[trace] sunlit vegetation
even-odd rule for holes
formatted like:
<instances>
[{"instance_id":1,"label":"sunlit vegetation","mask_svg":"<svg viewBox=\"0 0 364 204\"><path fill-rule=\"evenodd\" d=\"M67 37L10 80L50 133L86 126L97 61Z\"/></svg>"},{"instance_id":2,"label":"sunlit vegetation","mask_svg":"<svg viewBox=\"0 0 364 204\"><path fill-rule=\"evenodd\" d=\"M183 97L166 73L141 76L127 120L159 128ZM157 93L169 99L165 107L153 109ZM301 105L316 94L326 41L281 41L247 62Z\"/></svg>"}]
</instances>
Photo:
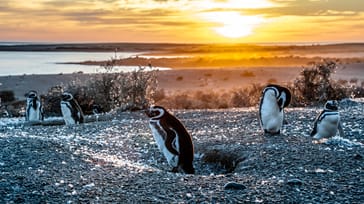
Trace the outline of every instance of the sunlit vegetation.
<instances>
[{"instance_id":1,"label":"sunlit vegetation","mask_svg":"<svg viewBox=\"0 0 364 204\"><path fill-rule=\"evenodd\" d=\"M146 71L144 67L140 67L135 71L127 73L113 73L113 61L111 60L107 63L102 67L107 71L96 75L86 82L74 81L65 86L52 87L49 91L45 98L48 105L45 106L45 112L49 114L60 115L60 109L59 105L61 92L67 91L73 94L75 98L79 103L83 111L87 114L92 114L96 106L100 112L108 112L112 110L119 110L123 111L130 110L140 110L145 108L153 102L152 97L155 93L157 84L156 77L156 71ZM163 93L158 92L162 94L158 97L163 97Z\"/></svg>"},{"instance_id":2,"label":"sunlit vegetation","mask_svg":"<svg viewBox=\"0 0 364 204\"><path fill-rule=\"evenodd\" d=\"M357 81L354 79L349 82L341 80L336 81L331 78L331 74L337 69L337 62L333 61L320 61L322 62L312 63L306 66L294 82L286 85L291 91L293 95L292 106L308 106L322 104L329 100L340 100L346 98L364 97L364 89L363 82L360 86L356 85ZM169 94L164 94L164 98L159 98L154 101L159 104L172 108L191 109L207 109L211 108L216 109L224 108L245 107L257 106L259 103L261 92L264 88L266 84L274 83L279 83L277 79L271 78L264 84L252 84L249 88L226 90L222 92L210 91L199 91L193 92L189 91ZM251 76L250 72L246 71L240 75L246 77Z\"/></svg>"}]
</instances>

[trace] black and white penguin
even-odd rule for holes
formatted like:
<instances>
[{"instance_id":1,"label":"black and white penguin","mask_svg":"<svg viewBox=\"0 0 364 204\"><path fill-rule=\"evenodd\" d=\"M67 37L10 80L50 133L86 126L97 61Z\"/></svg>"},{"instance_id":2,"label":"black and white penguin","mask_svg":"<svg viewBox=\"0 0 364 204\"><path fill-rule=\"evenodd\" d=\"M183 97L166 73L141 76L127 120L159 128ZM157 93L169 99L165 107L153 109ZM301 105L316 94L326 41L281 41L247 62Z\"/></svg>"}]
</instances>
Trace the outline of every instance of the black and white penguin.
<instances>
[{"instance_id":1,"label":"black and white penguin","mask_svg":"<svg viewBox=\"0 0 364 204\"><path fill-rule=\"evenodd\" d=\"M152 131L153 136L160 150L164 155L167 160L169 165L173 167L172 172L183 172L189 174L194 174L193 160L194 158L194 150L191 136L187 131L183 124L174 116L170 113L164 108L160 106L152 106L145 111L147 116L150 118L149 125Z\"/></svg>"},{"instance_id":2,"label":"black and white penguin","mask_svg":"<svg viewBox=\"0 0 364 204\"><path fill-rule=\"evenodd\" d=\"M280 134L281 127L282 127L284 119L284 108L290 104L291 99L291 95L290 90L286 88L275 84L267 85L263 91L260 103L259 112L260 123L265 134Z\"/></svg>"},{"instance_id":3,"label":"black and white penguin","mask_svg":"<svg viewBox=\"0 0 364 204\"><path fill-rule=\"evenodd\" d=\"M39 99L37 92L33 90L32 90L25 94L27 100L26 101L26 121L40 121L44 119L44 116L42 104L40 100Z\"/></svg>"},{"instance_id":4,"label":"black and white penguin","mask_svg":"<svg viewBox=\"0 0 364 204\"><path fill-rule=\"evenodd\" d=\"M330 100L329 102L328 100L324 106L323 112L322 110L315 120L313 129L310 135L315 139L317 139L333 137L337 134L337 130L339 130L340 137L344 137L344 132L341 124L340 117L338 110L338 105L336 101Z\"/></svg>"},{"instance_id":5,"label":"black and white penguin","mask_svg":"<svg viewBox=\"0 0 364 204\"><path fill-rule=\"evenodd\" d=\"M79 124L84 122L84 115L81 108L78 103L74 98L72 94L67 92L64 92L61 96L61 100L60 104L61 106L61 111L66 125Z\"/></svg>"}]
</instances>

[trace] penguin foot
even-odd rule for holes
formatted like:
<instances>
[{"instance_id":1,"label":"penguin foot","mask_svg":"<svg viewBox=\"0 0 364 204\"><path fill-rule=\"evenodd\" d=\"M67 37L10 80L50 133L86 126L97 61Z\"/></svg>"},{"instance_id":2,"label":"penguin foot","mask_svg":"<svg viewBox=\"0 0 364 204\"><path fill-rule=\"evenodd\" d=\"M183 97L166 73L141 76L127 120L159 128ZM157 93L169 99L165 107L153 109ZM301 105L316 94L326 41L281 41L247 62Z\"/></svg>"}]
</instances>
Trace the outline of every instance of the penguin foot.
<instances>
[{"instance_id":1,"label":"penguin foot","mask_svg":"<svg viewBox=\"0 0 364 204\"><path fill-rule=\"evenodd\" d=\"M279 130L276 132L271 132L265 129L264 131L264 135L267 136L271 136L280 135L280 130Z\"/></svg>"},{"instance_id":2,"label":"penguin foot","mask_svg":"<svg viewBox=\"0 0 364 204\"><path fill-rule=\"evenodd\" d=\"M194 168L193 167L189 168L173 167L171 170L172 173L181 173L190 174L194 174L195 172Z\"/></svg>"},{"instance_id":3,"label":"penguin foot","mask_svg":"<svg viewBox=\"0 0 364 204\"><path fill-rule=\"evenodd\" d=\"M178 173L179 172L178 167L173 167L171 170L172 173Z\"/></svg>"}]
</instances>

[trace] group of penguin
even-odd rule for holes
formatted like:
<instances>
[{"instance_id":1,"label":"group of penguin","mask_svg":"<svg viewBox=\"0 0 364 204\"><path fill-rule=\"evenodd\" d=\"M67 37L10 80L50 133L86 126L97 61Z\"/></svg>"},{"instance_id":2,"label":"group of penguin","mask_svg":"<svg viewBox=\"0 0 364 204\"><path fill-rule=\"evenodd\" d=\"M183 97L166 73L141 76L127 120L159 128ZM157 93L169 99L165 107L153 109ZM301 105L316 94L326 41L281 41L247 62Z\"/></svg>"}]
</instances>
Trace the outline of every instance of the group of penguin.
<instances>
[{"instance_id":1,"label":"group of penguin","mask_svg":"<svg viewBox=\"0 0 364 204\"><path fill-rule=\"evenodd\" d=\"M188 132L183 124L174 116L161 106L153 106L146 110L146 115L150 118L149 125L153 136L160 150L165 157L168 163L172 168L172 172L182 172L188 174L194 174L193 160L194 158L194 149L191 135ZM291 92L287 88L274 84L270 84L265 87L262 93L259 110L259 117L261 126L265 134L274 135L279 134L283 125L284 119L284 108L290 104L291 98ZM336 101L327 101L323 110L316 119L314 123L314 127L311 133L311 136L316 139L326 138L331 137L336 135L338 128L340 131L340 136L343 136L343 132L340 120L340 116L338 110L338 105Z\"/></svg>"},{"instance_id":2,"label":"group of penguin","mask_svg":"<svg viewBox=\"0 0 364 204\"><path fill-rule=\"evenodd\" d=\"M79 124L84 122L84 115L82 110L80 106L71 93L65 92L61 94L61 100L60 105L62 114L66 125ZM32 90L25 94L26 99L26 107L25 120L28 121L40 121L44 120L44 110L41 102L36 91Z\"/></svg>"},{"instance_id":3,"label":"group of penguin","mask_svg":"<svg viewBox=\"0 0 364 204\"><path fill-rule=\"evenodd\" d=\"M195 171L193 166L194 150L192 139L185 126L173 115L163 107L153 105L145 110L145 114L149 117L149 125L154 139L160 151L162 152L168 163L172 168L172 172L179 172L193 175ZM290 104L291 98L291 92L285 87L274 84L269 84L263 90L259 107L259 114L260 124L265 134L272 135L279 135L284 122L284 108ZM337 102L331 100L326 102L322 111L315 120L313 129L310 135L315 139L334 137L339 129L340 136L344 135L339 115ZM81 109L77 102L70 93L66 92L61 95L61 109L66 125L84 123L84 117ZM35 91L30 91L27 96L26 120L43 120L43 114L41 104Z\"/></svg>"}]
</instances>

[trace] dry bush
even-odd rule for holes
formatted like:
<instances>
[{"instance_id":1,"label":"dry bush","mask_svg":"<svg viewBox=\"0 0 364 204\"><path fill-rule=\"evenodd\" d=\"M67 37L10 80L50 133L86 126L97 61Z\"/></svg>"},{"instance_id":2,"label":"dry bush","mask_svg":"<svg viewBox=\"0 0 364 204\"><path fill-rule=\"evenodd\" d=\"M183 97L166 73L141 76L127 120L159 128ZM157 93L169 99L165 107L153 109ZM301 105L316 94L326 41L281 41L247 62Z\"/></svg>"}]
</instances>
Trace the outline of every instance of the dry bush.
<instances>
[{"instance_id":1,"label":"dry bush","mask_svg":"<svg viewBox=\"0 0 364 204\"><path fill-rule=\"evenodd\" d=\"M204 76L207 77L212 77L212 74L210 73L205 73Z\"/></svg>"},{"instance_id":2,"label":"dry bush","mask_svg":"<svg viewBox=\"0 0 364 204\"><path fill-rule=\"evenodd\" d=\"M104 73L97 75L92 79L87 82L85 86L80 86L80 85L73 87L69 85L68 90L74 90L73 93L82 107L87 108L88 111L92 111L92 107L96 105L102 107L103 110L107 112L113 109L121 109L122 111L129 110L139 110L144 108L153 102L153 96L157 86L156 75L156 71L145 71L144 67L140 67L137 70L126 73Z\"/></svg>"},{"instance_id":3,"label":"dry bush","mask_svg":"<svg viewBox=\"0 0 364 204\"><path fill-rule=\"evenodd\" d=\"M183 80L183 76L179 76L175 79L178 81L182 81Z\"/></svg>"},{"instance_id":4,"label":"dry bush","mask_svg":"<svg viewBox=\"0 0 364 204\"><path fill-rule=\"evenodd\" d=\"M0 105L2 101L3 104L4 103L15 101L15 99L14 92L10 90L2 90L4 91L0 91Z\"/></svg>"},{"instance_id":5,"label":"dry bush","mask_svg":"<svg viewBox=\"0 0 364 204\"><path fill-rule=\"evenodd\" d=\"M277 84L278 82L278 80L274 78L269 78L271 79L268 79L267 83L270 84Z\"/></svg>"},{"instance_id":6,"label":"dry bush","mask_svg":"<svg viewBox=\"0 0 364 204\"><path fill-rule=\"evenodd\" d=\"M63 86L54 86L49 89L46 95L42 95L41 97L43 104L43 106L45 117L56 116L61 116L61 110L60 103L61 99L60 97L63 92L64 89Z\"/></svg>"},{"instance_id":7,"label":"dry bush","mask_svg":"<svg viewBox=\"0 0 364 204\"><path fill-rule=\"evenodd\" d=\"M254 72L250 71L245 71L241 73L240 76L243 77L255 77L255 76Z\"/></svg>"},{"instance_id":8,"label":"dry bush","mask_svg":"<svg viewBox=\"0 0 364 204\"><path fill-rule=\"evenodd\" d=\"M153 102L160 101L166 98L166 94L164 89L156 89L153 95L152 96L152 100Z\"/></svg>"},{"instance_id":9,"label":"dry bush","mask_svg":"<svg viewBox=\"0 0 364 204\"><path fill-rule=\"evenodd\" d=\"M254 84L244 89L235 89L227 91L214 91L210 90L206 91L197 91L191 92L191 91L173 94L165 95L164 99L154 101L158 104L164 106L168 108L179 109L218 109L240 107L248 107L257 105L260 99L262 89L264 88L263 85Z\"/></svg>"},{"instance_id":10,"label":"dry bush","mask_svg":"<svg viewBox=\"0 0 364 204\"><path fill-rule=\"evenodd\" d=\"M344 80L335 81L331 79L331 74L337 69L338 63L337 61L323 61L319 62L315 62L308 65L311 67L305 67L295 81L290 87L293 97L292 106L302 106L322 104L329 100L340 100L344 98L353 97L363 97L362 91L363 87L358 87L354 85L348 85L348 81Z\"/></svg>"},{"instance_id":11,"label":"dry bush","mask_svg":"<svg viewBox=\"0 0 364 204\"><path fill-rule=\"evenodd\" d=\"M356 78L352 78L351 80L350 78L350 83L355 84L357 84L359 80Z\"/></svg>"},{"instance_id":12,"label":"dry bush","mask_svg":"<svg viewBox=\"0 0 364 204\"><path fill-rule=\"evenodd\" d=\"M129 110L140 110L153 103L153 96L157 86L156 71L146 71L144 67L139 67L139 69L126 73L114 73L113 68L115 61L112 59L103 66L105 72L93 75L88 81L83 82L76 80L63 87L64 86L53 87L44 98L47 105L45 111L52 115L60 115L60 108L59 106L61 93L65 90L73 94L74 98L77 100L85 114L92 114L94 108L97 107L104 112L107 112L113 109L117 109L122 111Z\"/></svg>"}]
</instances>

